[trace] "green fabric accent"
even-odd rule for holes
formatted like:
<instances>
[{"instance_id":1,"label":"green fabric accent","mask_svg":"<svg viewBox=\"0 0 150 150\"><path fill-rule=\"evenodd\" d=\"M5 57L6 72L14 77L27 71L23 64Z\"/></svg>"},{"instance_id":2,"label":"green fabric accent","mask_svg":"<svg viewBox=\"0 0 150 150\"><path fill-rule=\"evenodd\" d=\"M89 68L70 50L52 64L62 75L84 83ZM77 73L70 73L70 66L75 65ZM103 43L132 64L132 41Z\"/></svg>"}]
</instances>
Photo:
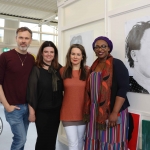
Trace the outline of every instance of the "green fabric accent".
<instances>
[{"instance_id":1,"label":"green fabric accent","mask_svg":"<svg viewBox=\"0 0 150 150\"><path fill-rule=\"evenodd\" d=\"M142 120L142 150L150 150L150 121L146 120Z\"/></svg>"}]
</instances>

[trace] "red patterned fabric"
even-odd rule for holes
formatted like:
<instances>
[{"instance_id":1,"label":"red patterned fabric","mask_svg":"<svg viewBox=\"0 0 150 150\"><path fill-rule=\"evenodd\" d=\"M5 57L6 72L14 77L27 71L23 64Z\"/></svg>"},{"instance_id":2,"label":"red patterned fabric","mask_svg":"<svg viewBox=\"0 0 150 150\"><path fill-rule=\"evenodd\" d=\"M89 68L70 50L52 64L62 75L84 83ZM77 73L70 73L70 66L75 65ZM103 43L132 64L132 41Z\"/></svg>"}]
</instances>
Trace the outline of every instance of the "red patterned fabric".
<instances>
[{"instance_id":1,"label":"red patterned fabric","mask_svg":"<svg viewBox=\"0 0 150 150\"><path fill-rule=\"evenodd\" d=\"M138 134L139 129L139 125L140 115L138 114L131 113L133 120L133 127L134 125L133 131L131 137L131 138L128 143L128 148L131 150L136 150L137 148Z\"/></svg>"},{"instance_id":2,"label":"red patterned fabric","mask_svg":"<svg viewBox=\"0 0 150 150\"><path fill-rule=\"evenodd\" d=\"M104 67L101 73L101 78L102 78L100 83L101 85L98 94L98 104L96 109L97 113L97 122L100 126L99 125L100 129L104 128L102 127L105 123L105 120L107 120L110 112L110 101L111 89L112 83L113 65L113 58L109 53L109 55L106 60L105 63ZM91 99L90 92L90 74L94 71L96 67L99 63L99 58L97 58L91 67L86 83L85 97L84 114L84 121L88 121L89 117L90 109L90 104L91 102L90 97Z\"/></svg>"}]
</instances>

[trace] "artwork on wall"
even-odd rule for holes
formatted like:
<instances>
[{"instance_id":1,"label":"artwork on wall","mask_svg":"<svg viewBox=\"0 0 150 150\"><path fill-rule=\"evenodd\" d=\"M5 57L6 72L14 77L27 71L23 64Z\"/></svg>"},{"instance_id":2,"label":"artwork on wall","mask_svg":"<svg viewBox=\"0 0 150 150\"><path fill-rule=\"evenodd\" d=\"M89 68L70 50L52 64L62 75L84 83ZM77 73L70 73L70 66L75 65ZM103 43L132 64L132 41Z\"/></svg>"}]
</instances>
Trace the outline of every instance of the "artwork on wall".
<instances>
[{"instance_id":1,"label":"artwork on wall","mask_svg":"<svg viewBox=\"0 0 150 150\"><path fill-rule=\"evenodd\" d=\"M137 150L138 148L138 141L139 127L140 118L140 114L136 114L131 112L129 112L129 130L128 134L129 132L128 139L128 150Z\"/></svg>"},{"instance_id":2,"label":"artwork on wall","mask_svg":"<svg viewBox=\"0 0 150 150\"><path fill-rule=\"evenodd\" d=\"M145 17L129 21L125 23L125 29L126 37L125 46L125 50L126 56L125 54L126 61L125 63L129 71L130 79L130 92L132 92L148 94L150 93L150 79L149 81L150 75L150 66L149 68L150 61L150 57L149 59L150 53L150 49L149 51L150 45L150 16L146 17Z\"/></svg>"},{"instance_id":3,"label":"artwork on wall","mask_svg":"<svg viewBox=\"0 0 150 150\"><path fill-rule=\"evenodd\" d=\"M89 66L91 66L91 64L93 61L93 55L94 53L92 48L93 36L93 31L89 31L81 33L75 35L71 35L70 38L70 45L75 44L80 44L84 46L86 52L87 58L87 63L85 63Z\"/></svg>"},{"instance_id":4,"label":"artwork on wall","mask_svg":"<svg viewBox=\"0 0 150 150\"><path fill-rule=\"evenodd\" d=\"M81 44L82 45L83 44L82 40L82 36L80 35L76 35L78 36L74 36L71 38L70 45L75 44Z\"/></svg>"},{"instance_id":5,"label":"artwork on wall","mask_svg":"<svg viewBox=\"0 0 150 150\"><path fill-rule=\"evenodd\" d=\"M142 120L142 149L145 150L150 150L150 121L146 120Z\"/></svg>"}]
</instances>

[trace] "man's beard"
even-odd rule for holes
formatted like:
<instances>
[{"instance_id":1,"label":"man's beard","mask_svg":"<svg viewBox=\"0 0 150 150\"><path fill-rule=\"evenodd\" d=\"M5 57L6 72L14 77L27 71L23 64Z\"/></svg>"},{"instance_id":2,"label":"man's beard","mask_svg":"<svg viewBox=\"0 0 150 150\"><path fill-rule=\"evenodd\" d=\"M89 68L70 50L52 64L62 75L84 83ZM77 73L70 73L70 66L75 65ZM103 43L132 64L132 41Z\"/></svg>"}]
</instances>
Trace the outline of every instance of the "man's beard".
<instances>
[{"instance_id":1,"label":"man's beard","mask_svg":"<svg viewBox=\"0 0 150 150\"><path fill-rule=\"evenodd\" d=\"M29 45L28 45L24 47L20 46L19 44L18 47L21 51L26 51L28 49Z\"/></svg>"}]
</instances>

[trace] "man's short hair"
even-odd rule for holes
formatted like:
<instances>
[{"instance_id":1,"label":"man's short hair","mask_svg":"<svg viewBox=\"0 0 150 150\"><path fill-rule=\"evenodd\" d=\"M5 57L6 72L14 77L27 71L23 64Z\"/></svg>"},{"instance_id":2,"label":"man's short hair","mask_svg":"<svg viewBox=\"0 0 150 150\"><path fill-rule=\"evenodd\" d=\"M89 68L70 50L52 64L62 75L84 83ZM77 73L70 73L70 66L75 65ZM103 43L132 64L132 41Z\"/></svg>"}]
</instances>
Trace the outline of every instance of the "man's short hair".
<instances>
[{"instance_id":1,"label":"man's short hair","mask_svg":"<svg viewBox=\"0 0 150 150\"><path fill-rule=\"evenodd\" d=\"M16 30L16 34L17 36L18 32L21 32L28 31L31 35L32 38L32 31L27 27L21 27Z\"/></svg>"},{"instance_id":2,"label":"man's short hair","mask_svg":"<svg viewBox=\"0 0 150 150\"><path fill-rule=\"evenodd\" d=\"M134 61L131 56L131 51L134 50L140 50L141 46L141 40L145 31L145 30L150 28L150 21L146 21L148 22L139 22L135 25L133 26L128 35L126 39L126 43L125 47L126 51L126 56L127 56L130 67L134 68Z\"/></svg>"}]
</instances>

